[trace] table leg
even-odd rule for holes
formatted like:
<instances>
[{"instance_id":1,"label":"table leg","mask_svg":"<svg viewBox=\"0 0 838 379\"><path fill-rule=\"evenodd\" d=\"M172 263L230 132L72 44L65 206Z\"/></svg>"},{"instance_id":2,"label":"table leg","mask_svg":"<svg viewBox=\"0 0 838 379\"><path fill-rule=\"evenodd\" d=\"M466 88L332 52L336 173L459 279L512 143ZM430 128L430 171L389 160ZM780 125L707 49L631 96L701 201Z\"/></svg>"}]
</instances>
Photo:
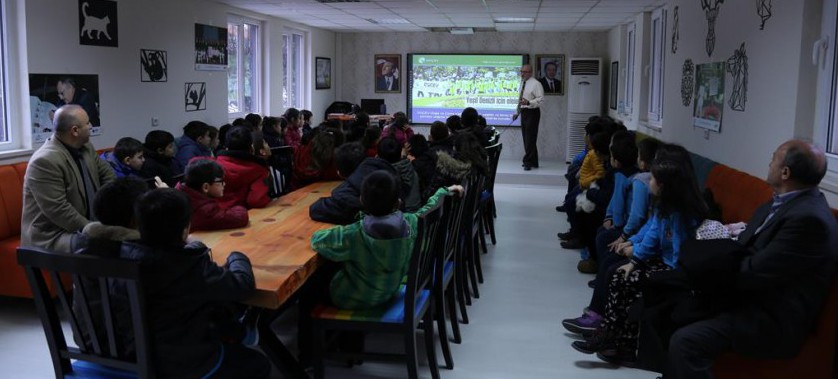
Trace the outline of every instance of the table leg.
<instances>
[{"instance_id":1,"label":"table leg","mask_svg":"<svg viewBox=\"0 0 838 379\"><path fill-rule=\"evenodd\" d=\"M309 379L309 377L297 359L286 347L271 329L270 326L274 320L278 317L281 312L277 310L272 310L262 309L258 324L258 329L260 334L259 346L271 361L280 371L284 378L305 379Z\"/></svg>"}]
</instances>

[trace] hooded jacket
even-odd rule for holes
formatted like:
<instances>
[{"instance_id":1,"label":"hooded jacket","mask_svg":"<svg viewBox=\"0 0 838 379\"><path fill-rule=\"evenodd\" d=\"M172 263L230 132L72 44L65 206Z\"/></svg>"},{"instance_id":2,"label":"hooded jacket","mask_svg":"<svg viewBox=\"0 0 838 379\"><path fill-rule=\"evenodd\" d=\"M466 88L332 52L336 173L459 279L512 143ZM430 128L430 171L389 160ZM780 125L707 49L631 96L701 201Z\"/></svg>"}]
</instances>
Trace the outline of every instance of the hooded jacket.
<instances>
[{"instance_id":1,"label":"hooded jacket","mask_svg":"<svg viewBox=\"0 0 838 379\"><path fill-rule=\"evenodd\" d=\"M446 187L457 184L461 184L472 171L471 163L458 160L446 153L441 151L437 153L436 166L436 173L432 178L428 186L423 194L423 199L428 198L432 195L434 190L441 187Z\"/></svg>"},{"instance_id":2,"label":"hooded jacket","mask_svg":"<svg viewBox=\"0 0 838 379\"><path fill-rule=\"evenodd\" d=\"M184 135L176 140L177 152L175 158L180 166L180 167L185 168L191 159L198 156L212 157L212 151L206 146L200 144L191 138L185 135Z\"/></svg>"},{"instance_id":3,"label":"hooded jacket","mask_svg":"<svg viewBox=\"0 0 838 379\"><path fill-rule=\"evenodd\" d=\"M179 182L175 188L185 193L189 197L192 209L191 226L191 231L206 230L214 230L238 228L246 226L249 220L247 209L243 206L238 205L228 208L222 208L217 199L212 198Z\"/></svg>"},{"instance_id":4,"label":"hooded jacket","mask_svg":"<svg viewBox=\"0 0 838 379\"><path fill-rule=\"evenodd\" d=\"M105 152L100 155L101 159L108 163L113 170L117 178L122 178L129 177L141 179L145 179L140 175L140 172L127 165L123 163L118 159L113 151Z\"/></svg>"},{"instance_id":5,"label":"hooded jacket","mask_svg":"<svg viewBox=\"0 0 838 379\"><path fill-rule=\"evenodd\" d=\"M330 197L325 197L318 200L310 206L310 216L312 220L323 222L346 225L356 221L358 212L362 210L362 205L360 201L361 187L364 178L370 173L377 170L386 170L395 176L397 174L392 165L386 161L377 157L375 158L366 158L347 179L333 190Z\"/></svg>"},{"instance_id":6,"label":"hooded jacket","mask_svg":"<svg viewBox=\"0 0 838 379\"><path fill-rule=\"evenodd\" d=\"M227 209L237 205L249 208L263 208L270 202L269 191L269 172L264 161L253 155L245 152L225 150L220 152L216 160L222 167L225 173L225 187L224 196L218 201L221 208Z\"/></svg>"},{"instance_id":7,"label":"hooded jacket","mask_svg":"<svg viewBox=\"0 0 838 379\"><path fill-rule=\"evenodd\" d=\"M145 160L139 174L146 178L152 178L156 176L160 177L162 181L171 187L174 187L177 182L174 177L183 173L183 168L175 158L164 156L148 148L144 148L144 154Z\"/></svg>"},{"instance_id":8,"label":"hooded jacket","mask_svg":"<svg viewBox=\"0 0 838 379\"><path fill-rule=\"evenodd\" d=\"M140 242L124 242L120 252L120 258L140 261L147 309L147 320L151 342L154 346L154 362L158 377L166 378L200 378L213 369L220 359L222 341L219 334L211 328L211 318L215 308L227 303L240 301L254 291L255 283L250 261L245 255L238 252L231 253L224 267L217 266L211 258L209 249L199 241L182 246L152 247ZM111 290L119 294L123 289L115 285Z\"/></svg>"}]
</instances>

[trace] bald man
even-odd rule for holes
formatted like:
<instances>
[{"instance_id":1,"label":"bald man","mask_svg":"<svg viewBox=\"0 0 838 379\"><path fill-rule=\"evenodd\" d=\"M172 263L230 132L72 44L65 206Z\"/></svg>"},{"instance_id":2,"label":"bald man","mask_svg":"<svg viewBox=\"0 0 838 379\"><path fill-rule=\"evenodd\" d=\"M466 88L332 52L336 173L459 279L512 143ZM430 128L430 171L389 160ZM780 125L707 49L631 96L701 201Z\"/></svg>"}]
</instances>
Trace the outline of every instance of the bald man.
<instances>
[{"instance_id":1,"label":"bald man","mask_svg":"<svg viewBox=\"0 0 838 379\"><path fill-rule=\"evenodd\" d=\"M664 374L667 379L713 378L712 368L715 358L730 350L749 357L771 359L792 358L798 354L816 323L833 281L838 253L838 224L818 186L827 169L826 157L822 149L798 139L783 143L774 153L769 168L767 182L775 192L774 199L757 210L738 239L748 253L741 263L735 286L731 291L737 299L737 305L712 318L694 323L679 329L670 339L668 371Z\"/></svg>"},{"instance_id":2,"label":"bald man","mask_svg":"<svg viewBox=\"0 0 838 379\"><path fill-rule=\"evenodd\" d=\"M532 66L527 64L522 66L520 71L522 80L518 105L513 120L520 116L525 152L522 165L525 171L539 167L539 163L537 145L537 138L540 119L540 106L543 100L544 90L541 83L533 77L533 71Z\"/></svg>"},{"instance_id":3,"label":"bald man","mask_svg":"<svg viewBox=\"0 0 838 379\"><path fill-rule=\"evenodd\" d=\"M73 235L93 219L92 202L96 191L105 184L115 179L114 173L107 163L99 159L93 146L89 143L92 125L86 111L80 105L64 105L57 110L53 119L54 133L31 157L25 175L23 189L23 211L21 223L21 245L39 247L62 252L70 252Z\"/></svg>"}]
</instances>

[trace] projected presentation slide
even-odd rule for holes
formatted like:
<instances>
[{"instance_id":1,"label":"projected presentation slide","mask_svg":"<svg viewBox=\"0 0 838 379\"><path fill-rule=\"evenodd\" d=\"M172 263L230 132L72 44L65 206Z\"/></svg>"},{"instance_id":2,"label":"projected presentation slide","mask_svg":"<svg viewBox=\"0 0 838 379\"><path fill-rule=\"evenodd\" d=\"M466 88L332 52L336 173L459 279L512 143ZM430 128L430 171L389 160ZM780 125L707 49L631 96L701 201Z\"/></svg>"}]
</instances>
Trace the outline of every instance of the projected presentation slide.
<instances>
[{"instance_id":1,"label":"projected presentation slide","mask_svg":"<svg viewBox=\"0 0 838 379\"><path fill-rule=\"evenodd\" d=\"M487 124L497 126L520 126L520 120L511 120L516 110L521 81L519 71L524 61L524 55L450 55L410 54L408 65L409 73L408 104L409 116L413 123L423 124L446 120L450 115L459 115L466 106L476 108L480 114L486 118Z\"/></svg>"}]
</instances>

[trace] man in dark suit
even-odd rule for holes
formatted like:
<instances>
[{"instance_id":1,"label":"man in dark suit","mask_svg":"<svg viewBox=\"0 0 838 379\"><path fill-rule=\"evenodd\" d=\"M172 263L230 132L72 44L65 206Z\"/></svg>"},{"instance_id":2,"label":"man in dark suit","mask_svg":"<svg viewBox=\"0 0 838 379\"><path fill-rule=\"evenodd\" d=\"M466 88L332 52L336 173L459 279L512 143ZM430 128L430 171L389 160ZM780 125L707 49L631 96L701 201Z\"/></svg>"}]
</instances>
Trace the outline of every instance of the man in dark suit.
<instances>
[{"instance_id":1,"label":"man in dark suit","mask_svg":"<svg viewBox=\"0 0 838 379\"><path fill-rule=\"evenodd\" d=\"M399 79L395 75L396 68L394 63L389 61L385 61L381 67L381 76L377 78L376 85L376 91L399 91Z\"/></svg>"},{"instance_id":2,"label":"man in dark suit","mask_svg":"<svg viewBox=\"0 0 838 379\"><path fill-rule=\"evenodd\" d=\"M739 299L736 306L711 318L688 325L676 331L670 339L667 379L713 378L712 368L715 358L731 350L748 357L768 359L790 358L798 354L816 322L831 287L838 259L838 224L818 186L827 169L826 157L822 150L807 142L792 140L781 145L775 152L770 163L767 181L775 192L774 199L757 210L738 239L749 252L742 261L732 293Z\"/></svg>"},{"instance_id":3,"label":"man in dark suit","mask_svg":"<svg viewBox=\"0 0 838 379\"><path fill-rule=\"evenodd\" d=\"M539 82L541 82L545 94L562 94L562 84L558 77L556 79L557 71L557 64L554 62L549 62L544 65L545 72L545 76L539 79Z\"/></svg>"}]
</instances>

